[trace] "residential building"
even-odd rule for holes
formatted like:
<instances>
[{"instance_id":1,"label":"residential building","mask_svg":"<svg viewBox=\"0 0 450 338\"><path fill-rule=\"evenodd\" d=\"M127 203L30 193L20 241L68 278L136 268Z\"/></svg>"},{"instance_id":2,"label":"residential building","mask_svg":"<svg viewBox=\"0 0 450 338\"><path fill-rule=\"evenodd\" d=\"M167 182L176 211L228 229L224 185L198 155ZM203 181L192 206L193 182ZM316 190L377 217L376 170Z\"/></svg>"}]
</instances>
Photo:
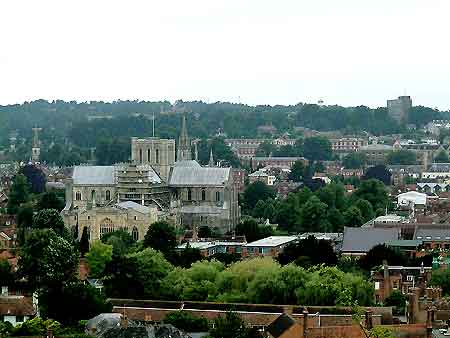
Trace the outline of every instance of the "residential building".
<instances>
[{"instance_id":1,"label":"residential building","mask_svg":"<svg viewBox=\"0 0 450 338\"><path fill-rule=\"evenodd\" d=\"M391 266L384 264L381 271L380 270L371 272L371 277L374 284L374 294L376 303L382 303L395 291L399 291L403 294L406 295L410 293L412 288L419 287L425 287L426 283L430 281L431 275L432 267L425 267L421 266L417 267Z\"/></svg>"},{"instance_id":2,"label":"residential building","mask_svg":"<svg viewBox=\"0 0 450 338\"><path fill-rule=\"evenodd\" d=\"M251 166L253 168L259 168L269 166L276 166L290 169L292 166L296 161L301 161L305 163L303 164L307 164L307 160L305 158L301 157L255 157L250 160Z\"/></svg>"},{"instance_id":3,"label":"residential building","mask_svg":"<svg viewBox=\"0 0 450 338\"><path fill-rule=\"evenodd\" d=\"M218 240L216 241L193 241L184 243L177 246L177 251L181 252L187 248L191 248L198 249L203 257L209 257L214 255L217 253L221 253L236 254L241 255L242 251L242 247L245 246L246 242L232 241Z\"/></svg>"},{"instance_id":4,"label":"residential building","mask_svg":"<svg viewBox=\"0 0 450 338\"><path fill-rule=\"evenodd\" d=\"M431 250L438 249L446 250L450 249L450 229L449 225L441 224L434 224L430 225L425 224L421 225L416 225L415 231L413 239L422 241L422 247L427 250Z\"/></svg>"},{"instance_id":5,"label":"residential building","mask_svg":"<svg viewBox=\"0 0 450 338\"><path fill-rule=\"evenodd\" d=\"M0 285L1 289L0 300L0 322L8 322L15 326L33 318L36 314L36 309L33 303L32 297L20 295L11 294L8 287Z\"/></svg>"},{"instance_id":6,"label":"residential building","mask_svg":"<svg viewBox=\"0 0 450 338\"><path fill-rule=\"evenodd\" d=\"M289 314L283 313L274 321L267 327L267 331L272 338L292 338L303 337L304 333L303 328L298 321L297 321L291 316Z\"/></svg>"},{"instance_id":7,"label":"residential building","mask_svg":"<svg viewBox=\"0 0 450 338\"><path fill-rule=\"evenodd\" d=\"M243 247L243 251L242 255L245 257L260 256L265 256L276 257L283 249L287 245L294 242L298 241L298 236L272 236L248 243Z\"/></svg>"},{"instance_id":8,"label":"residential building","mask_svg":"<svg viewBox=\"0 0 450 338\"><path fill-rule=\"evenodd\" d=\"M410 191L398 195L397 198L397 206L400 207L408 207L412 204L415 206L426 206L427 199L427 195L426 194L414 191Z\"/></svg>"},{"instance_id":9,"label":"residential building","mask_svg":"<svg viewBox=\"0 0 450 338\"><path fill-rule=\"evenodd\" d=\"M394 151L394 150L393 146L382 144L375 143L360 147L360 152L366 155L368 165L371 165L386 164L387 158L388 155Z\"/></svg>"},{"instance_id":10,"label":"residential building","mask_svg":"<svg viewBox=\"0 0 450 338\"><path fill-rule=\"evenodd\" d=\"M399 123L404 124L408 123L409 118L409 114L412 107L412 101L410 96L399 96L397 99L387 100L387 105L388 115L393 119Z\"/></svg>"},{"instance_id":11,"label":"residential building","mask_svg":"<svg viewBox=\"0 0 450 338\"><path fill-rule=\"evenodd\" d=\"M333 151L339 153L347 153L354 152L358 151L361 147L369 145L367 139L363 138L353 137L343 137L341 138L330 138L329 140L331 144L332 148Z\"/></svg>"},{"instance_id":12,"label":"residential building","mask_svg":"<svg viewBox=\"0 0 450 338\"><path fill-rule=\"evenodd\" d=\"M253 183L257 181L263 182L264 183L269 186L273 186L276 180L276 177L273 175L271 175L261 170L259 170L255 172L249 175L248 174L249 179L249 183Z\"/></svg>"},{"instance_id":13,"label":"residential building","mask_svg":"<svg viewBox=\"0 0 450 338\"><path fill-rule=\"evenodd\" d=\"M243 193L245 189L245 182L247 175L247 171L244 169L232 168L233 183L238 194Z\"/></svg>"}]
</instances>

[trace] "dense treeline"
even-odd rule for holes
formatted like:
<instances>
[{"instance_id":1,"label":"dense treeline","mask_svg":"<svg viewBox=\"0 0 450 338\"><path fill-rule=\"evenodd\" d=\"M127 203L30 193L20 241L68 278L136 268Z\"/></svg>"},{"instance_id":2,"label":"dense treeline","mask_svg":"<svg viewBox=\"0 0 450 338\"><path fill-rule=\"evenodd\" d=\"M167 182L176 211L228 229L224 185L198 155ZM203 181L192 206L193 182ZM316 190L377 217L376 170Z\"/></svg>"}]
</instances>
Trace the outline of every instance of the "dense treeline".
<instances>
[{"instance_id":1,"label":"dense treeline","mask_svg":"<svg viewBox=\"0 0 450 338\"><path fill-rule=\"evenodd\" d=\"M43 128L41 135L44 150L48 149L50 144L59 144L80 154L78 161L84 161L88 159L87 149L98 146L107 139L123 145L132 136L152 136L152 118L155 114L155 134L159 137L177 138L180 127L180 111L185 111L189 113L188 126L190 135L194 137L205 138L223 131L229 137L244 137L267 136L258 127L268 125L274 126L279 134L289 132L295 136L300 136L294 127L305 127L321 131L339 130L350 133L366 131L375 134L386 134L404 131L405 126L400 126L388 116L385 108L372 109L364 106L355 107L323 106L312 104L299 104L287 106L253 106L221 102L209 104L197 101L191 102L178 101L172 106L170 102L118 101L112 103L97 101L79 103L75 102L37 100L18 105L0 106L0 145L6 146L11 133L16 132L24 144L19 143L21 157L29 156L32 126L39 126ZM409 122L421 126L433 119L450 117L449 112L442 112L426 107L413 107ZM71 161L51 158L51 160L62 162Z\"/></svg>"}]
</instances>

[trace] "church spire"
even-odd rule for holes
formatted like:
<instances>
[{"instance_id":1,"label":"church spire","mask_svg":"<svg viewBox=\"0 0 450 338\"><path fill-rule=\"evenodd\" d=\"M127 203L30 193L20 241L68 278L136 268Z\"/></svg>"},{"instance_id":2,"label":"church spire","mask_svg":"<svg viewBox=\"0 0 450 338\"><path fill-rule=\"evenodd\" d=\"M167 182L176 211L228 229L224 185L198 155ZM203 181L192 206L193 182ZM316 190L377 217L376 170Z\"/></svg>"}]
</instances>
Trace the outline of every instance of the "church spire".
<instances>
[{"instance_id":1,"label":"church spire","mask_svg":"<svg viewBox=\"0 0 450 338\"><path fill-rule=\"evenodd\" d=\"M182 117L181 132L179 138L177 156L177 160L180 161L187 160L191 160L191 151L190 142L187 131L186 115L183 113Z\"/></svg>"},{"instance_id":2,"label":"church spire","mask_svg":"<svg viewBox=\"0 0 450 338\"><path fill-rule=\"evenodd\" d=\"M213 156L213 151L211 147L210 151L209 164L210 167L214 167L215 165L214 159Z\"/></svg>"}]
</instances>

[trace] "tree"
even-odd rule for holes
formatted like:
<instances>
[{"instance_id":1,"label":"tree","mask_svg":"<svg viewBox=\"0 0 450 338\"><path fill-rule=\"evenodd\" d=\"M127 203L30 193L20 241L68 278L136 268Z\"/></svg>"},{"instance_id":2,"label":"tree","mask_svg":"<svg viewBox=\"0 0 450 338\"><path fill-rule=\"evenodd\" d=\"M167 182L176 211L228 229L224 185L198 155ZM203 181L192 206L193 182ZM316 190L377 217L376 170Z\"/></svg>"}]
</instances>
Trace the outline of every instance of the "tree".
<instances>
[{"instance_id":1,"label":"tree","mask_svg":"<svg viewBox=\"0 0 450 338\"><path fill-rule=\"evenodd\" d=\"M362 199L358 199L354 205L354 206L358 208L361 212L364 222L366 222L374 218L375 217L375 213L373 209L372 205L369 201Z\"/></svg>"},{"instance_id":2,"label":"tree","mask_svg":"<svg viewBox=\"0 0 450 338\"><path fill-rule=\"evenodd\" d=\"M305 173L305 166L303 162L304 161L298 160L292 165L289 175L289 179L295 182L300 182L303 180Z\"/></svg>"},{"instance_id":3,"label":"tree","mask_svg":"<svg viewBox=\"0 0 450 338\"><path fill-rule=\"evenodd\" d=\"M329 225L328 221L324 212L327 208L327 205L325 203L321 202L319 198L315 196L313 196L305 203L300 212L300 217L301 231L306 232L328 232Z\"/></svg>"},{"instance_id":4,"label":"tree","mask_svg":"<svg viewBox=\"0 0 450 338\"><path fill-rule=\"evenodd\" d=\"M86 231L89 229L85 226L84 225L83 229L79 245L79 249L81 256L81 257L85 257L85 255L89 250L89 243L88 232Z\"/></svg>"},{"instance_id":5,"label":"tree","mask_svg":"<svg viewBox=\"0 0 450 338\"><path fill-rule=\"evenodd\" d=\"M259 225L257 221L251 218L247 218L237 225L235 230L237 235L245 235L247 242L252 242L272 235L273 231L271 227L267 226Z\"/></svg>"},{"instance_id":6,"label":"tree","mask_svg":"<svg viewBox=\"0 0 450 338\"><path fill-rule=\"evenodd\" d=\"M207 319L203 317L197 317L187 312L183 311L176 311L168 313L164 320L164 324L170 324L177 328L186 332L209 332L209 324Z\"/></svg>"},{"instance_id":7,"label":"tree","mask_svg":"<svg viewBox=\"0 0 450 338\"><path fill-rule=\"evenodd\" d=\"M352 195L352 199L356 202L358 198L359 199L367 200L372 206L373 210L382 209L384 214L384 209L388 206L390 202L385 185L381 181L374 179L370 179L361 182L360 186L356 189Z\"/></svg>"},{"instance_id":8,"label":"tree","mask_svg":"<svg viewBox=\"0 0 450 338\"><path fill-rule=\"evenodd\" d=\"M68 283L59 289L45 290L40 298L40 302L41 314L45 317L54 319L63 324L73 326L79 323L80 320L87 320L102 313L108 313L112 311L112 305L106 301L105 295L94 287L86 284L80 281L74 281Z\"/></svg>"},{"instance_id":9,"label":"tree","mask_svg":"<svg viewBox=\"0 0 450 338\"><path fill-rule=\"evenodd\" d=\"M329 140L323 137L311 137L304 140L304 157L313 162L316 161L322 161L331 159L332 155L332 149L331 144Z\"/></svg>"},{"instance_id":10,"label":"tree","mask_svg":"<svg viewBox=\"0 0 450 338\"><path fill-rule=\"evenodd\" d=\"M391 174L384 165L375 165L377 166L370 167L362 178L363 180L376 179L382 182L386 185L390 185L391 183Z\"/></svg>"},{"instance_id":11,"label":"tree","mask_svg":"<svg viewBox=\"0 0 450 338\"><path fill-rule=\"evenodd\" d=\"M361 226L364 222L364 219L361 213L360 208L359 210L356 206L352 206L346 210L343 214L344 222L346 226L351 227L357 227Z\"/></svg>"},{"instance_id":12,"label":"tree","mask_svg":"<svg viewBox=\"0 0 450 338\"><path fill-rule=\"evenodd\" d=\"M276 195L273 189L264 183L260 181L256 181L256 182L249 184L245 190L243 196L244 204L246 211L251 211L255 208L256 204L259 200L265 201L270 198L275 199Z\"/></svg>"},{"instance_id":13,"label":"tree","mask_svg":"<svg viewBox=\"0 0 450 338\"><path fill-rule=\"evenodd\" d=\"M86 254L86 258L89 266L90 271L90 275L95 278L99 278L103 276L107 264L112 261L112 257L113 249L112 245L105 244L100 241L95 241L91 246L90 251Z\"/></svg>"},{"instance_id":14,"label":"tree","mask_svg":"<svg viewBox=\"0 0 450 338\"><path fill-rule=\"evenodd\" d=\"M436 286L442 288L443 294L447 296L450 295L450 272L449 268L444 270L437 270L433 271L430 282L431 285Z\"/></svg>"},{"instance_id":15,"label":"tree","mask_svg":"<svg viewBox=\"0 0 450 338\"><path fill-rule=\"evenodd\" d=\"M29 195L30 187L27 180L25 176L21 174L17 174L15 178L9 194L7 206L7 210L9 214L16 214L21 204L26 203L29 199Z\"/></svg>"},{"instance_id":16,"label":"tree","mask_svg":"<svg viewBox=\"0 0 450 338\"><path fill-rule=\"evenodd\" d=\"M32 287L39 288L60 285L65 281L70 280L74 276L78 263L78 253L74 247L65 239L57 235L53 229L32 230L21 249L18 264L18 275L26 278Z\"/></svg>"},{"instance_id":17,"label":"tree","mask_svg":"<svg viewBox=\"0 0 450 338\"><path fill-rule=\"evenodd\" d=\"M65 227L64 222L60 214L57 210L53 209L43 209L33 216L33 228L40 229L52 229L59 235L63 235Z\"/></svg>"},{"instance_id":18,"label":"tree","mask_svg":"<svg viewBox=\"0 0 450 338\"><path fill-rule=\"evenodd\" d=\"M312 265L326 264L327 265L337 265L337 257L335 252L329 241L321 240L317 240L314 236L310 236L305 239L303 239L296 243L292 243L286 246L282 252L279 255L277 259L281 264L285 265L294 262L298 265L308 267ZM320 252L320 255L316 254Z\"/></svg>"},{"instance_id":19,"label":"tree","mask_svg":"<svg viewBox=\"0 0 450 338\"><path fill-rule=\"evenodd\" d=\"M406 303L407 298L402 292L398 290L394 290L389 297L386 298L384 304L386 306L390 306L394 307L394 313L400 315L404 314Z\"/></svg>"},{"instance_id":20,"label":"tree","mask_svg":"<svg viewBox=\"0 0 450 338\"><path fill-rule=\"evenodd\" d=\"M442 150L435 156L434 161L434 162L439 163L450 163L450 158L448 154L443 150Z\"/></svg>"},{"instance_id":21,"label":"tree","mask_svg":"<svg viewBox=\"0 0 450 338\"><path fill-rule=\"evenodd\" d=\"M113 256L123 256L129 252L134 247L136 243L132 236L128 232L124 230L118 230L111 232L107 233L101 236L101 241L106 244L112 245L113 249Z\"/></svg>"},{"instance_id":22,"label":"tree","mask_svg":"<svg viewBox=\"0 0 450 338\"><path fill-rule=\"evenodd\" d=\"M30 190L32 193L39 194L45 191L46 177L42 170L40 168L33 164L28 164L24 166L19 170L19 173L24 175L26 178L30 186Z\"/></svg>"},{"instance_id":23,"label":"tree","mask_svg":"<svg viewBox=\"0 0 450 338\"><path fill-rule=\"evenodd\" d=\"M144 238L143 243L145 247L149 247L162 252L167 253L175 249L177 243L175 229L168 223L164 221L159 221L152 224L149 228Z\"/></svg>"},{"instance_id":24,"label":"tree","mask_svg":"<svg viewBox=\"0 0 450 338\"><path fill-rule=\"evenodd\" d=\"M183 251L179 252L173 252L169 255L166 255L166 259L172 264L175 266L180 266L185 268L189 268L194 263L203 259L204 258L201 253L199 249L190 247L189 248L189 244Z\"/></svg>"},{"instance_id":25,"label":"tree","mask_svg":"<svg viewBox=\"0 0 450 338\"><path fill-rule=\"evenodd\" d=\"M249 338L250 334L250 330L246 326L244 322L238 314L234 312L228 312L223 316L219 316L214 319L214 323L213 327L210 331L210 336L213 338Z\"/></svg>"},{"instance_id":26,"label":"tree","mask_svg":"<svg viewBox=\"0 0 450 338\"><path fill-rule=\"evenodd\" d=\"M406 266L408 261L407 257L401 252L393 249L383 244L380 244L375 246L367 252L367 254L360 259L360 264L361 268L367 271L371 271L374 267L383 265L383 262L386 261L388 265Z\"/></svg>"},{"instance_id":27,"label":"tree","mask_svg":"<svg viewBox=\"0 0 450 338\"><path fill-rule=\"evenodd\" d=\"M50 209L54 209L60 211L64 208L64 201L60 198L58 196L54 191L50 191L48 192L44 192L40 197L37 204L37 210Z\"/></svg>"},{"instance_id":28,"label":"tree","mask_svg":"<svg viewBox=\"0 0 450 338\"><path fill-rule=\"evenodd\" d=\"M342 214L339 210L335 208L332 208L327 210L327 220L331 227L331 231L334 232L342 232L343 230L345 220Z\"/></svg>"},{"instance_id":29,"label":"tree","mask_svg":"<svg viewBox=\"0 0 450 338\"><path fill-rule=\"evenodd\" d=\"M15 275L14 273L11 265L7 259L0 258L0 274L1 278L0 283L3 286L7 286L12 285L15 279Z\"/></svg>"},{"instance_id":30,"label":"tree","mask_svg":"<svg viewBox=\"0 0 450 338\"><path fill-rule=\"evenodd\" d=\"M271 142L265 141L259 145L256 151L255 155L259 157L267 157L271 155L275 152L276 148Z\"/></svg>"},{"instance_id":31,"label":"tree","mask_svg":"<svg viewBox=\"0 0 450 338\"><path fill-rule=\"evenodd\" d=\"M353 152L346 155L343 159L343 164L345 168L350 169L359 169L364 167L367 161L367 158L365 154L360 152Z\"/></svg>"},{"instance_id":32,"label":"tree","mask_svg":"<svg viewBox=\"0 0 450 338\"><path fill-rule=\"evenodd\" d=\"M409 150L398 150L392 152L388 154L387 159L387 163L393 165L412 165L417 163L417 158L415 153Z\"/></svg>"}]
</instances>

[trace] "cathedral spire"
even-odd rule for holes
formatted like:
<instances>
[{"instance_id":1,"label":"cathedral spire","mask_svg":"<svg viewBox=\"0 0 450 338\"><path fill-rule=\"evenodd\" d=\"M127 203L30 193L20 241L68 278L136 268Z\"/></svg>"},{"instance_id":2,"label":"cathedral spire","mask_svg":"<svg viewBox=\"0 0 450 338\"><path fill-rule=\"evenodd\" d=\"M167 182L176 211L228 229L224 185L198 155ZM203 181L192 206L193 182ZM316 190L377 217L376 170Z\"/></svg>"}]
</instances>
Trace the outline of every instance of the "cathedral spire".
<instances>
[{"instance_id":1,"label":"cathedral spire","mask_svg":"<svg viewBox=\"0 0 450 338\"><path fill-rule=\"evenodd\" d=\"M181 131L179 138L177 156L177 160L180 161L187 160L191 160L191 153L190 140L188 136L187 129L186 116L183 112L182 118Z\"/></svg>"},{"instance_id":2,"label":"cathedral spire","mask_svg":"<svg viewBox=\"0 0 450 338\"><path fill-rule=\"evenodd\" d=\"M214 159L213 156L213 151L211 147L210 151L209 164L210 167L214 167L215 165Z\"/></svg>"}]
</instances>

